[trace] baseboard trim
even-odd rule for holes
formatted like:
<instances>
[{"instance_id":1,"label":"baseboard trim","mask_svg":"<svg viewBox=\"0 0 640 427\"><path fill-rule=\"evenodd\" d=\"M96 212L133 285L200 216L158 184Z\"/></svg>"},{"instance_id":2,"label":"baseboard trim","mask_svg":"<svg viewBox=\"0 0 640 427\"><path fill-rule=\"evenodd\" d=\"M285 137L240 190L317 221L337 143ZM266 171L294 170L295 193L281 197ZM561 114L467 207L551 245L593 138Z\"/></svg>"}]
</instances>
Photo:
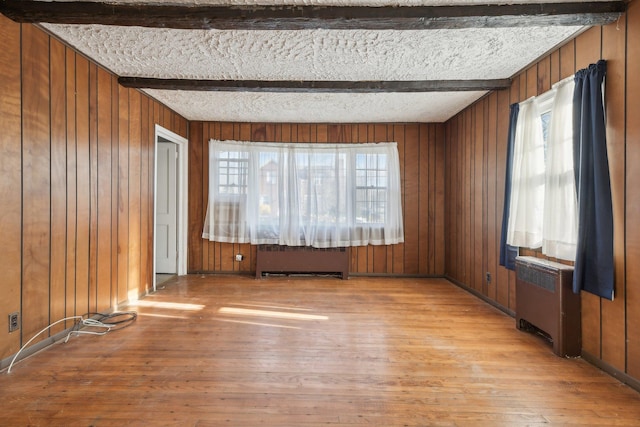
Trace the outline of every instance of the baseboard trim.
<instances>
[{"instance_id":1,"label":"baseboard trim","mask_svg":"<svg viewBox=\"0 0 640 427\"><path fill-rule=\"evenodd\" d=\"M581 356L584 360L593 365L607 374L613 377L622 383L639 392L640 392L640 380L639 380L612 366L603 361L599 358L583 350L581 352ZM450 277L446 276L445 278L455 285L470 293L503 312L515 318L515 312L507 309L476 290Z\"/></svg>"},{"instance_id":2,"label":"baseboard trim","mask_svg":"<svg viewBox=\"0 0 640 427\"><path fill-rule=\"evenodd\" d=\"M515 312L499 304L485 295L470 287L448 276L442 276L446 279L453 284L459 287L477 297L482 300L488 304L510 316L515 318Z\"/></svg>"},{"instance_id":3,"label":"baseboard trim","mask_svg":"<svg viewBox=\"0 0 640 427\"><path fill-rule=\"evenodd\" d=\"M74 322L74 325L52 336L46 338L24 349L16 360L12 369L12 371L16 368L15 364L39 352L44 350L60 341L64 340L71 331L75 328L76 324ZM3 371L9 367L17 352L8 357L0 361L0 371Z\"/></svg>"},{"instance_id":4,"label":"baseboard trim","mask_svg":"<svg viewBox=\"0 0 640 427\"><path fill-rule=\"evenodd\" d=\"M51 336L47 337L36 343L32 344L20 351L20 349L15 353L4 359L0 360L0 372L2 372L10 366L15 356L19 353L19 357L15 361L12 370L13 371L17 365L15 364L41 351L45 350L51 346L61 341L66 340L68 335L73 331L78 329L78 320L72 326ZM115 312L115 310L110 309L102 314L110 314ZM100 315L95 315L90 318L95 319L100 318ZM32 336L27 338L32 340ZM125 305L124 303L120 305Z\"/></svg>"},{"instance_id":5,"label":"baseboard trim","mask_svg":"<svg viewBox=\"0 0 640 427\"><path fill-rule=\"evenodd\" d=\"M409 274L381 273L355 273L349 272L349 277L370 277L393 278L404 278L445 279L450 280L446 276L442 275ZM197 270L195 271L190 271L186 274L193 275L226 275L249 276L255 277L255 271L203 271ZM319 273L288 273L270 273L273 276L281 275L302 276L333 276L333 274ZM268 275L269 273L264 273Z\"/></svg>"},{"instance_id":6,"label":"baseboard trim","mask_svg":"<svg viewBox=\"0 0 640 427\"><path fill-rule=\"evenodd\" d=\"M622 383L630 387L639 392L640 392L640 380L636 379L603 361L597 357L587 352L583 348L581 355L584 360L592 364L607 374L615 378Z\"/></svg>"},{"instance_id":7,"label":"baseboard trim","mask_svg":"<svg viewBox=\"0 0 640 427\"><path fill-rule=\"evenodd\" d=\"M400 279L405 278L412 279L410 278L421 279L446 279L446 277L442 275L413 274L405 274L383 273L350 273L350 277L371 277L392 278L396 278Z\"/></svg>"}]
</instances>

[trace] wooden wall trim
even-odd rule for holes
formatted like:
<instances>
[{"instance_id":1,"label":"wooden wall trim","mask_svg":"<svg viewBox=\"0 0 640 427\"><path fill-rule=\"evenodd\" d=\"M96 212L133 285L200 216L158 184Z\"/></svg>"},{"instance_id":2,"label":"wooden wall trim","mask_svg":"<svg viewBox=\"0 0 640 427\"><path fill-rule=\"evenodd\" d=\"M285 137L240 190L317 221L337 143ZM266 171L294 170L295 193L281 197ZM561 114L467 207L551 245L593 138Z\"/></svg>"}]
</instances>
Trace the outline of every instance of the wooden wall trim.
<instances>
[{"instance_id":1,"label":"wooden wall trim","mask_svg":"<svg viewBox=\"0 0 640 427\"><path fill-rule=\"evenodd\" d=\"M365 6L263 5L236 6L151 4L126 4L82 1L75 4L57 1L17 0L3 0L0 4L0 12L19 22L32 23L44 22L62 24L94 24L188 29L243 29L266 30L325 29L379 29L403 30L563 25L598 25L615 21L625 9L624 1L565 3L411 6L382 6L373 8Z\"/></svg>"},{"instance_id":2,"label":"wooden wall trim","mask_svg":"<svg viewBox=\"0 0 640 427\"><path fill-rule=\"evenodd\" d=\"M134 88L169 90L247 92L304 93L382 93L387 92L396 93L437 92L472 91L486 91L507 88L511 85L510 79L480 80L428 80L410 81L406 80L398 81L335 81L321 80L317 81L299 80L292 81L280 80L206 80L184 79L166 79L122 76L117 80L122 86Z\"/></svg>"}]
</instances>

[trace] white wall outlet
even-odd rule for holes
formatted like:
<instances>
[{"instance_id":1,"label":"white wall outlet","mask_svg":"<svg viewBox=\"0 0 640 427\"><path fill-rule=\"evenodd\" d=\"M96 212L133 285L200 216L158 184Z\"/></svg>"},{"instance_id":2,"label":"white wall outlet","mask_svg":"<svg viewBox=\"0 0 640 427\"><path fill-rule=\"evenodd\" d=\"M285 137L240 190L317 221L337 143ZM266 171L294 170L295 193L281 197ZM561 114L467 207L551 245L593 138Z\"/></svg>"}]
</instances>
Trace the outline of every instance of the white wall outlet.
<instances>
[{"instance_id":1,"label":"white wall outlet","mask_svg":"<svg viewBox=\"0 0 640 427\"><path fill-rule=\"evenodd\" d=\"M238 262L243 261L244 257L242 254L236 254L235 256L235 260Z\"/></svg>"}]
</instances>

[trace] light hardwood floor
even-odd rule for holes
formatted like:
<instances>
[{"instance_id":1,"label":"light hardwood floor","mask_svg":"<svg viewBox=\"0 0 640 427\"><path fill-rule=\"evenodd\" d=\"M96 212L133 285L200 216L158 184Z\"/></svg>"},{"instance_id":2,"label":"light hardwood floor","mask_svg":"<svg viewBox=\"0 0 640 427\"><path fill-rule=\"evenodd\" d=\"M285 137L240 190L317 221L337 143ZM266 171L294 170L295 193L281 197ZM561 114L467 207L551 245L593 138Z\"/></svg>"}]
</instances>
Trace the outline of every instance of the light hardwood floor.
<instances>
[{"instance_id":1,"label":"light hardwood floor","mask_svg":"<svg viewBox=\"0 0 640 427\"><path fill-rule=\"evenodd\" d=\"M303 277L255 279L244 276L210 276L194 275L168 281L163 289L130 307L140 314L134 325L104 336L74 336L65 344L58 344L15 365L10 375L0 373L0 426L304 426L437 426L640 425L640 394L581 359L559 359L541 338L515 330L513 319L442 279L351 278L348 282L332 278Z\"/></svg>"}]
</instances>

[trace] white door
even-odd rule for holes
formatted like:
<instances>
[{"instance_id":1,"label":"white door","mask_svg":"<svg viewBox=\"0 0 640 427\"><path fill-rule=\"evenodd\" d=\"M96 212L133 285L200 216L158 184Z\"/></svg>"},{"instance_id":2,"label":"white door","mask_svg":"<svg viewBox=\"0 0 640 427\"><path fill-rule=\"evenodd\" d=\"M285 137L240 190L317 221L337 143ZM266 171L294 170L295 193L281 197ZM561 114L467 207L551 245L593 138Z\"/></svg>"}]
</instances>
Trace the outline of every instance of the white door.
<instances>
[{"instance_id":1,"label":"white door","mask_svg":"<svg viewBox=\"0 0 640 427\"><path fill-rule=\"evenodd\" d=\"M177 187L176 183L177 171L177 147L175 143L159 142L157 148L157 178L156 221L156 273L166 273L173 274L177 273Z\"/></svg>"}]
</instances>

